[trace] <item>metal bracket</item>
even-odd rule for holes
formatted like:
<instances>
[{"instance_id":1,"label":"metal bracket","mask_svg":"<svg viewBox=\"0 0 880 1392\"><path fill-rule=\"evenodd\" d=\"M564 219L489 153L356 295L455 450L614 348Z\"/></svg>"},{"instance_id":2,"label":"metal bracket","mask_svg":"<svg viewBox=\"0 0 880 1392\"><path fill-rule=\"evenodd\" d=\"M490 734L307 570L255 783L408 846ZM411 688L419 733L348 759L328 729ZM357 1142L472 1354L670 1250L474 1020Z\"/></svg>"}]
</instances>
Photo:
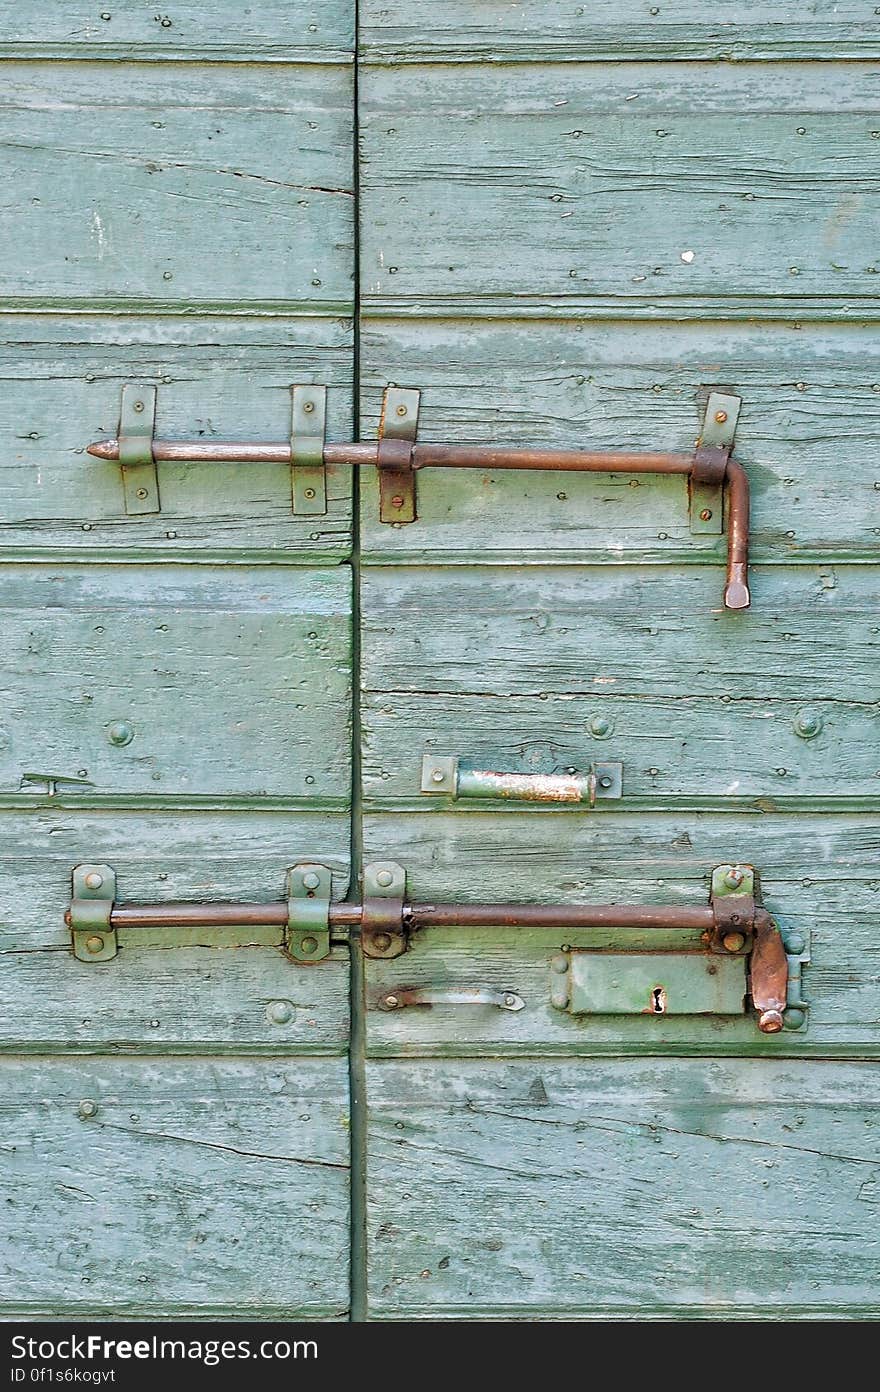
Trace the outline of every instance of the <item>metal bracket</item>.
<instances>
[{"instance_id":1,"label":"metal bracket","mask_svg":"<svg viewBox=\"0 0 880 1392\"><path fill-rule=\"evenodd\" d=\"M100 864L88 864L75 867L72 873L72 899L67 916L71 934L74 957L89 963L109 960L117 956L118 946L116 930L111 926L110 919L116 892L116 874L112 867Z\"/></svg>"},{"instance_id":2,"label":"metal bracket","mask_svg":"<svg viewBox=\"0 0 880 1392\"><path fill-rule=\"evenodd\" d=\"M380 521L384 523L411 523L417 518L415 475L412 465L412 446L416 439L421 392L415 389L390 387L385 390L379 430L378 465L380 504Z\"/></svg>"},{"instance_id":3,"label":"metal bracket","mask_svg":"<svg viewBox=\"0 0 880 1392\"><path fill-rule=\"evenodd\" d=\"M782 934L788 966L788 978L783 1028L788 1031L806 1029L810 1003L803 995L802 968L811 963L811 945L810 934L800 929L783 929Z\"/></svg>"},{"instance_id":4,"label":"metal bracket","mask_svg":"<svg viewBox=\"0 0 880 1392\"><path fill-rule=\"evenodd\" d=\"M504 773L480 769L461 768L458 756L424 755L422 761L420 790L423 794L442 795L456 799L499 798L547 803L581 803L593 807L597 800L620 800L623 792L623 764L619 761L596 761L590 764L588 774L527 774L518 772Z\"/></svg>"},{"instance_id":5,"label":"metal bracket","mask_svg":"<svg viewBox=\"0 0 880 1392\"><path fill-rule=\"evenodd\" d=\"M715 930L708 945L713 952L729 955L748 951L754 926L755 906L755 873L752 866L741 864L723 864L712 871L710 899L715 915Z\"/></svg>"},{"instance_id":6,"label":"metal bracket","mask_svg":"<svg viewBox=\"0 0 880 1392\"><path fill-rule=\"evenodd\" d=\"M427 985L418 987L395 989L382 995L377 1003L380 1010L391 1011L413 1006L430 1007L437 1005L486 1005L513 1012L521 1011L525 1005L523 998L516 992L481 986L473 987L443 987Z\"/></svg>"},{"instance_id":7,"label":"metal bracket","mask_svg":"<svg viewBox=\"0 0 880 1392\"><path fill-rule=\"evenodd\" d=\"M125 384L122 389L118 437L119 459L122 475L125 512L132 515L158 513L161 509L156 465L153 453L156 407L156 387Z\"/></svg>"},{"instance_id":8,"label":"metal bracket","mask_svg":"<svg viewBox=\"0 0 880 1392\"><path fill-rule=\"evenodd\" d=\"M291 390L291 474L292 508L294 514L321 515L327 513L326 486L326 474L323 455L326 425L326 386L292 385Z\"/></svg>"},{"instance_id":9,"label":"metal bracket","mask_svg":"<svg viewBox=\"0 0 880 1392\"><path fill-rule=\"evenodd\" d=\"M724 529L724 479L735 436L736 427L742 404L741 397L712 390L709 394L700 438L697 444L694 467L690 477L690 531L696 534L721 534Z\"/></svg>"},{"instance_id":10,"label":"metal bracket","mask_svg":"<svg viewBox=\"0 0 880 1392\"><path fill-rule=\"evenodd\" d=\"M375 862L365 866L363 872L363 901L361 931L362 949L365 957L388 959L401 955L407 949L408 937L404 914L404 901L406 890L406 870L395 862Z\"/></svg>"},{"instance_id":11,"label":"metal bracket","mask_svg":"<svg viewBox=\"0 0 880 1392\"><path fill-rule=\"evenodd\" d=\"M331 869L321 864L301 863L291 868L287 873L288 919L285 940L285 949L290 957L299 963L317 962L329 956L331 949L330 941L329 912L332 878Z\"/></svg>"}]
</instances>

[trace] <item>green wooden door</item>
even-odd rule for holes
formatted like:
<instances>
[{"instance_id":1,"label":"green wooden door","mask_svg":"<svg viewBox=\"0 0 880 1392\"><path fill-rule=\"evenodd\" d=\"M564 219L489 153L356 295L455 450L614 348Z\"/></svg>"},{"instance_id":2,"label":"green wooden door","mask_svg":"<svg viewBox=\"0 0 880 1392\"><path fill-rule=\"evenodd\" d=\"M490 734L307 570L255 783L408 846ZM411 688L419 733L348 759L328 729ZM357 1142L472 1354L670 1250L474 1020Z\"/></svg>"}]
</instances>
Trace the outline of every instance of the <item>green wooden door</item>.
<instances>
[{"instance_id":1,"label":"green wooden door","mask_svg":"<svg viewBox=\"0 0 880 1392\"><path fill-rule=\"evenodd\" d=\"M161 15L148 6L3 5L2 350L3 489L0 582L3 609L2 882L3 1307L8 1312L345 1317L349 1302L348 959L343 948L312 968L297 968L270 946L127 948L103 965L75 961L63 921L73 865L96 861L114 867L120 900L281 898L289 866L312 860L332 867L337 895L345 895L350 871L351 683L350 475L331 476L326 517L292 516L290 470L275 466L159 466L160 513L126 514L119 466L86 455L87 442L115 432L124 383L156 386L159 436L270 438L290 430L290 383L326 383L330 437L350 436L352 389L352 6L255 4L245 8L188 3Z\"/></svg>"},{"instance_id":2,"label":"green wooden door","mask_svg":"<svg viewBox=\"0 0 880 1392\"><path fill-rule=\"evenodd\" d=\"M365 854L404 864L412 899L705 904L712 866L750 861L790 943L808 941L806 1025L764 1037L746 1017L575 1015L551 1006L552 962L573 933L445 929L417 933L404 957L366 963L368 1300L372 1318L843 1316L877 1310L877 969L878 493L876 23L862 6L733 5L720 17L709 4L443 4L380 3L361 15L361 394L368 420L386 380L422 388L420 439L606 448L692 449L713 385L743 397L736 447L753 484L753 606L738 615L720 608L721 537L691 533L684 479L429 469L419 476L419 521L396 529L378 524L370 481L362 498L362 701ZM454 756L481 769L546 773L622 760L625 795L594 810L456 801L419 792L422 755ZM461 1002L387 1012L379 1001L410 986L519 993L524 1010Z\"/></svg>"},{"instance_id":3,"label":"green wooden door","mask_svg":"<svg viewBox=\"0 0 880 1392\"><path fill-rule=\"evenodd\" d=\"M734 4L722 25L706 5L360 2L211 6L193 1L176 8L1 5L6 194L3 204L0 578L4 609L0 893L4 1131L2 1312L341 1318L788 1317L877 1313L877 687L876 263L876 26L861 5ZM332 868L334 897L358 899L364 861L403 864L412 900L705 904L712 867L741 860L760 869L764 898L804 967L808 1011L771 1037L744 1015L573 1014L550 1003L556 959L597 945L571 932L431 929L393 961L363 960L357 942L306 968L246 931L129 941L110 963L77 961L64 922L74 865L112 866L121 902L282 900L287 868L307 860ZM156 388L160 438L284 440L293 383L326 384L330 438L374 431L388 383L421 389L420 440L691 450L711 387L742 397L736 440L753 488L753 607L736 615L720 608L724 536L691 530L683 478L426 470L413 525L380 522L375 471L364 467L355 511L349 469L329 467L327 514L295 515L284 464L160 464L161 512L127 513L119 465L85 453L88 441L115 435L123 386ZM424 754L500 771L544 774L620 761L624 796L591 809L460 801L420 791ZM459 997L429 1009L381 1010L382 997L411 986ZM474 988L522 997L517 1011L474 998Z\"/></svg>"}]
</instances>

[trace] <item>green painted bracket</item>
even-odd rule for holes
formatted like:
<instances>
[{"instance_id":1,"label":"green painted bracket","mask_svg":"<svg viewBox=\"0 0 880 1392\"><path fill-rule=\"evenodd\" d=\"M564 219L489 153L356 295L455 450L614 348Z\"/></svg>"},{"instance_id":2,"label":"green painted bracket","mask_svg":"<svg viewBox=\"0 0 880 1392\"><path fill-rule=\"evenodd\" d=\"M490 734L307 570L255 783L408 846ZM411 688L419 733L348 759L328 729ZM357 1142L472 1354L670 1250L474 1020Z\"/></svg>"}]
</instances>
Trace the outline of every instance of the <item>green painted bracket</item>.
<instances>
[{"instance_id":1,"label":"green painted bracket","mask_svg":"<svg viewBox=\"0 0 880 1392\"><path fill-rule=\"evenodd\" d=\"M287 878L288 900L288 919L284 950L298 963L305 964L319 961L329 956L331 950L329 920L329 911L332 875L330 868L319 864L303 863L290 868Z\"/></svg>"},{"instance_id":2,"label":"green painted bracket","mask_svg":"<svg viewBox=\"0 0 880 1392\"><path fill-rule=\"evenodd\" d=\"M122 390L118 437L119 459L122 475L125 511L130 515L158 513L161 509L156 465L153 453L156 407L156 387L125 384Z\"/></svg>"},{"instance_id":3,"label":"green painted bracket","mask_svg":"<svg viewBox=\"0 0 880 1392\"><path fill-rule=\"evenodd\" d=\"M733 448L737 423L742 405L741 397L713 390L709 395L698 447L718 452L719 460L725 463ZM690 487L690 531L695 534L721 534L724 529L724 482L708 483L691 478Z\"/></svg>"},{"instance_id":4,"label":"green painted bracket","mask_svg":"<svg viewBox=\"0 0 880 1392\"><path fill-rule=\"evenodd\" d=\"M323 456L326 425L326 387L315 385L293 385L291 389L291 482L293 513L303 515L322 515L327 513L326 484L326 473Z\"/></svg>"},{"instance_id":5,"label":"green painted bracket","mask_svg":"<svg viewBox=\"0 0 880 1392\"><path fill-rule=\"evenodd\" d=\"M379 430L380 443L379 460L380 521L384 523L411 523L417 518L415 473L410 464L408 451L394 448L394 444L412 445L416 440L421 392L415 389L388 387L384 393L382 414ZM392 442L392 449L383 451L383 442Z\"/></svg>"},{"instance_id":6,"label":"green painted bracket","mask_svg":"<svg viewBox=\"0 0 880 1392\"><path fill-rule=\"evenodd\" d=\"M361 933L361 945L365 957L388 959L401 955L407 949L407 937L403 923L404 902L406 891L406 870L396 862L374 862L364 866L362 879L363 899Z\"/></svg>"},{"instance_id":7,"label":"green painted bracket","mask_svg":"<svg viewBox=\"0 0 880 1392\"><path fill-rule=\"evenodd\" d=\"M67 918L71 933L74 956L79 960L91 963L110 960L116 956L118 949L117 934L110 921L116 890L116 875L112 867L100 864L88 864L75 867L72 873L72 898Z\"/></svg>"}]
</instances>

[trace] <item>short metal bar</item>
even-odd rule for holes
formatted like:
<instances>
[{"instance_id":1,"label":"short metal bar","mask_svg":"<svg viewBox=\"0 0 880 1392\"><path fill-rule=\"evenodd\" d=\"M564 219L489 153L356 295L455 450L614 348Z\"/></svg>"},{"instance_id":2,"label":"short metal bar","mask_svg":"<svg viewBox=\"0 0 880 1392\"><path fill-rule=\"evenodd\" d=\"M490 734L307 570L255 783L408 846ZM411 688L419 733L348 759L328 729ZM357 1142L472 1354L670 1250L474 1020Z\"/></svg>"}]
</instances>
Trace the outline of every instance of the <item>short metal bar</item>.
<instances>
[{"instance_id":1,"label":"short metal bar","mask_svg":"<svg viewBox=\"0 0 880 1392\"><path fill-rule=\"evenodd\" d=\"M693 930L697 932L712 932L715 922L712 906L669 906L602 904L566 905L541 905L517 903L472 903L468 904L418 903L404 906L404 919L412 930L442 927L476 928L493 927L532 929L624 928Z\"/></svg>"},{"instance_id":2,"label":"short metal bar","mask_svg":"<svg viewBox=\"0 0 880 1392\"><path fill-rule=\"evenodd\" d=\"M595 801L595 783L592 775L551 775L495 772L487 770L460 769L458 775L456 796L460 798L496 798L540 802L591 803Z\"/></svg>"},{"instance_id":3,"label":"short metal bar","mask_svg":"<svg viewBox=\"0 0 880 1392\"><path fill-rule=\"evenodd\" d=\"M382 995L377 1002L379 1009L393 1011L413 1006L430 1007L434 1005L471 1005L490 1006L513 1012L521 1011L526 1004L519 993L481 986L456 988L424 986L411 988L395 989Z\"/></svg>"}]
</instances>

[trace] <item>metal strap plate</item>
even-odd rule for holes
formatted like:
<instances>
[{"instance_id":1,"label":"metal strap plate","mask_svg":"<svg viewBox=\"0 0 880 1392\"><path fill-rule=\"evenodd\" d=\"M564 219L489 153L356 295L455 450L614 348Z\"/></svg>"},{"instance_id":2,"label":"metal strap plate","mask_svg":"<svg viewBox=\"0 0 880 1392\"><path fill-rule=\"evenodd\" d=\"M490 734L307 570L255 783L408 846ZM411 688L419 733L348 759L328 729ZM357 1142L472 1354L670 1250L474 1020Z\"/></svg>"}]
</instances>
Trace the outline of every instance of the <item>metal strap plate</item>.
<instances>
[{"instance_id":1,"label":"metal strap plate","mask_svg":"<svg viewBox=\"0 0 880 1392\"><path fill-rule=\"evenodd\" d=\"M417 518L416 504L415 475L411 467L399 468L379 466L380 521L386 523L411 523ZM379 430L380 439L414 442L416 440L421 392L415 389L388 387L384 393L382 414Z\"/></svg>"},{"instance_id":2,"label":"metal strap plate","mask_svg":"<svg viewBox=\"0 0 880 1392\"><path fill-rule=\"evenodd\" d=\"M309 515L321 515L327 512L326 487L326 474L323 456L326 420L326 387L317 385L295 385L291 387L292 409L291 436L291 474L292 506L294 514Z\"/></svg>"},{"instance_id":3,"label":"metal strap plate","mask_svg":"<svg viewBox=\"0 0 880 1392\"><path fill-rule=\"evenodd\" d=\"M157 473L152 444L155 426L156 402L156 387L125 384L122 389L120 416L118 432L119 458L122 475L125 511L131 515L156 513L160 511L160 502Z\"/></svg>"},{"instance_id":4,"label":"metal strap plate","mask_svg":"<svg viewBox=\"0 0 880 1392\"><path fill-rule=\"evenodd\" d=\"M723 450L728 457L733 447L736 427L742 404L740 397L727 393L711 391L708 398L699 444L706 448ZM721 534L724 529L724 482L715 484L703 483L692 479L690 490L690 531L695 534Z\"/></svg>"}]
</instances>

